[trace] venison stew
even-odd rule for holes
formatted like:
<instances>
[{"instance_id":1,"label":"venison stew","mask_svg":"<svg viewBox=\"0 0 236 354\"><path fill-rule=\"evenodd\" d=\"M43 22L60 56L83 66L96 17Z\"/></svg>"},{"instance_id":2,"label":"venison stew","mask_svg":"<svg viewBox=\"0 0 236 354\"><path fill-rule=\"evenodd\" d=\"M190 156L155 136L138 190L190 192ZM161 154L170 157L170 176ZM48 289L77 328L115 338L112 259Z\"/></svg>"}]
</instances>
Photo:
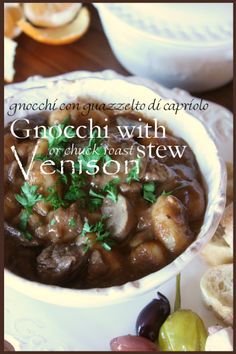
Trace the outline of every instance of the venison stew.
<instances>
[{"instance_id":1,"label":"venison stew","mask_svg":"<svg viewBox=\"0 0 236 354\"><path fill-rule=\"evenodd\" d=\"M137 112L100 109L93 108L86 116L84 109L59 110L37 114L10 123L5 129L4 148L4 174L5 194L4 198L5 262L7 268L18 275L31 280L64 287L82 289L110 287L139 279L164 267L184 251L195 239L202 225L206 206L205 194L201 176L196 159L188 144L156 120L150 121Z\"/></svg>"}]
</instances>

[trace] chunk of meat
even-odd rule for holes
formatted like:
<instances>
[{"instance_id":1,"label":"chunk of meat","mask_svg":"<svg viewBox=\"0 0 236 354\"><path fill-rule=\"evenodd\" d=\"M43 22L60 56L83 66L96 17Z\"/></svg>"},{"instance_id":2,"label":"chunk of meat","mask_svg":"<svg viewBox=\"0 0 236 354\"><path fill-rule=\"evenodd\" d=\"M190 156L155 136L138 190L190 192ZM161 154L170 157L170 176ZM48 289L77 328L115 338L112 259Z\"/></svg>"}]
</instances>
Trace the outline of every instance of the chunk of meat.
<instances>
[{"instance_id":1,"label":"chunk of meat","mask_svg":"<svg viewBox=\"0 0 236 354\"><path fill-rule=\"evenodd\" d=\"M118 198L116 204L108 198L105 198L102 207L102 214L108 216L107 221L107 226L111 233L113 238L118 241L123 241L128 235L135 226L136 222L132 207L127 199L119 193Z\"/></svg>"},{"instance_id":2,"label":"chunk of meat","mask_svg":"<svg viewBox=\"0 0 236 354\"><path fill-rule=\"evenodd\" d=\"M116 250L106 251L102 247L98 245L93 251L90 256L88 262L88 278L91 283L95 286L101 287L101 278L103 282L110 279L119 278L120 274L122 274L124 261L120 253Z\"/></svg>"},{"instance_id":3,"label":"chunk of meat","mask_svg":"<svg viewBox=\"0 0 236 354\"><path fill-rule=\"evenodd\" d=\"M151 272L155 271L164 266L167 262L168 257L167 252L163 246L155 241L145 241L132 250L130 256L130 260L137 270L145 272Z\"/></svg>"},{"instance_id":4,"label":"chunk of meat","mask_svg":"<svg viewBox=\"0 0 236 354\"><path fill-rule=\"evenodd\" d=\"M33 238L32 240L27 239L19 230L14 227L10 225L6 222L4 222L4 231L5 235L9 240L10 238L13 240L18 244L23 245L21 246L32 247L39 246L39 241Z\"/></svg>"},{"instance_id":5,"label":"chunk of meat","mask_svg":"<svg viewBox=\"0 0 236 354\"><path fill-rule=\"evenodd\" d=\"M79 247L74 244L59 244L55 245L51 245L44 249L37 258L37 271L41 281L51 284L61 284L69 282L82 272L86 264L88 255L83 251L83 247Z\"/></svg>"},{"instance_id":6,"label":"chunk of meat","mask_svg":"<svg viewBox=\"0 0 236 354\"><path fill-rule=\"evenodd\" d=\"M78 212L78 209L74 203L67 209L60 208L55 211L50 212L47 217L48 223L44 225L38 226L35 230L35 234L37 238L47 243L49 242L56 243L62 243L69 242L76 238L81 232L83 228L83 224L80 216Z\"/></svg>"},{"instance_id":7,"label":"chunk of meat","mask_svg":"<svg viewBox=\"0 0 236 354\"><path fill-rule=\"evenodd\" d=\"M95 249L89 258L88 263L88 277L91 279L95 278L100 277L106 274L109 269L109 265L105 262L104 261L102 255L100 251Z\"/></svg>"},{"instance_id":8,"label":"chunk of meat","mask_svg":"<svg viewBox=\"0 0 236 354\"><path fill-rule=\"evenodd\" d=\"M8 173L8 181L11 183L15 183L19 185L22 181L22 176L19 175L20 171L19 166L17 162L18 161L13 161L13 162L9 164Z\"/></svg>"},{"instance_id":9,"label":"chunk of meat","mask_svg":"<svg viewBox=\"0 0 236 354\"><path fill-rule=\"evenodd\" d=\"M142 184L138 182L133 181L129 184L130 183L121 183L119 186L121 192L129 197L134 197L134 195L139 196L137 195L141 195L142 188Z\"/></svg>"},{"instance_id":10,"label":"chunk of meat","mask_svg":"<svg viewBox=\"0 0 236 354\"><path fill-rule=\"evenodd\" d=\"M205 210L205 201L204 192L197 180L192 180L194 181L184 183L181 187L175 189L174 193L177 198L180 199L186 208L187 213L189 221L193 221L198 220L202 217L203 217Z\"/></svg>"},{"instance_id":11,"label":"chunk of meat","mask_svg":"<svg viewBox=\"0 0 236 354\"><path fill-rule=\"evenodd\" d=\"M152 159L148 162L145 174L143 179L148 182L151 181L162 183L173 180L175 176L175 173L171 168L164 164L157 161L158 160Z\"/></svg>"},{"instance_id":12,"label":"chunk of meat","mask_svg":"<svg viewBox=\"0 0 236 354\"><path fill-rule=\"evenodd\" d=\"M184 251L193 240L194 236L189 226L186 214L186 209L182 203L179 199L171 195L172 196L160 196L155 203L151 208L151 221L155 239L159 241L170 251L174 254L177 255Z\"/></svg>"},{"instance_id":13,"label":"chunk of meat","mask_svg":"<svg viewBox=\"0 0 236 354\"><path fill-rule=\"evenodd\" d=\"M121 127L126 126L130 134L131 133L132 133L134 137L138 137L140 134L145 135L146 131L144 122L137 121L137 115L131 114L130 113L130 118L125 116L117 116L116 120L119 126ZM132 118L133 116L133 120ZM154 131L153 132L154 134Z\"/></svg>"},{"instance_id":14,"label":"chunk of meat","mask_svg":"<svg viewBox=\"0 0 236 354\"><path fill-rule=\"evenodd\" d=\"M119 177L121 183L126 183L128 175L132 168L136 166L137 162L136 162L139 155L138 152L138 148L139 144L132 139L127 140L122 138L119 134L110 134L109 138L105 140L103 144L107 150L108 155L112 158L113 162L106 166L107 173L102 175L97 174L93 180L94 185L101 188L115 177ZM145 156L140 158L139 175L140 179L144 177L147 163L147 157Z\"/></svg>"}]
</instances>

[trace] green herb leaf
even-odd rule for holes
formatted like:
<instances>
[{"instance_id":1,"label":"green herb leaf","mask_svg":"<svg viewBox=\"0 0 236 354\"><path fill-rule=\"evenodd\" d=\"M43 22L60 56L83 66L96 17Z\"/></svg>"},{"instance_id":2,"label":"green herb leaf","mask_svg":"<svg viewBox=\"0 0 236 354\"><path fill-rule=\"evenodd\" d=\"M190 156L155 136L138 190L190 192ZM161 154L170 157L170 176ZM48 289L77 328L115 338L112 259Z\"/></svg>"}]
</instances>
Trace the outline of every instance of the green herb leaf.
<instances>
[{"instance_id":1,"label":"green herb leaf","mask_svg":"<svg viewBox=\"0 0 236 354\"><path fill-rule=\"evenodd\" d=\"M65 206L65 203L59 195L56 189L52 187L49 187L48 189L49 195L45 198L45 202L49 202L55 210L61 207Z\"/></svg>"},{"instance_id":2,"label":"green herb leaf","mask_svg":"<svg viewBox=\"0 0 236 354\"><path fill-rule=\"evenodd\" d=\"M139 176L140 168L141 158L139 157L135 160L135 164L129 172L127 178L126 177L126 182L130 184L132 180L139 181Z\"/></svg>"},{"instance_id":3,"label":"green herb leaf","mask_svg":"<svg viewBox=\"0 0 236 354\"><path fill-rule=\"evenodd\" d=\"M60 173L59 178L59 182L66 184L68 183L68 179L67 175Z\"/></svg>"},{"instance_id":4,"label":"green herb leaf","mask_svg":"<svg viewBox=\"0 0 236 354\"><path fill-rule=\"evenodd\" d=\"M114 241L109 237L111 236L110 232L106 230L104 220L108 217L104 216L94 225L89 225L88 221L85 222L83 228L81 235L83 237L85 237L87 233L96 233L96 238L94 242L95 244L96 242L100 243L105 250L110 251L111 247L114 243ZM85 246L87 250L92 246L91 242L92 241L87 238L85 244Z\"/></svg>"},{"instance_id":5,"label":"green herb leaf","mask_svg":"<svg viewBox=\"0 0 236 354\"><path fill-rule=\"evenodd\" d=\"M85 180L83 175L75 174L71 174L71 184L68 190L65 195L65 199L71 202L79 200L84 199L86 195L85 191L82 189L86 184Z\"/></svg>"},{"instance_id":6,"label":"green herb leaf","mask_svg":"<svg viewBox=\"0 0 236 354\"><path fill-rule=\"evenodd\" d=\"M54 148L62 149L64 151L65 144L68 143L71 138L75 137L76 133L75 132L72 128L67 129L67 136L64 135L64 130L65 128L68 124L68 119L69 118L65 119L63 123L55 125L52 126L47 129L45 134L42 132L41 136L48 141L48 147L49 149Z\"/></svg>"},{"instance_id":7,"label":"green herb leaf","mask_svg":"<svg viewBox=\"0 0 236 354\"><path fill-rule=\"evenodd\" d=\"M16 199L24 208L20 215L19 228L27 239L30 239L29 235L31 235L26 231L29 218L33 211L33 208L35 204L39 201L43 200L43 196L37 193L38 187L39 186L31 185L27 182L25 182L23 186L21 188L21 194L16 194L15 197ZM32 239L32 234L31 237Z\"/></svg>"},{"instance_id":8,"label":"green herb leaf","mask_svg":"<svg viewBox=\"0 0 236 354\"><path fill-rule=\"evenodd\" d=\"M95 191L91 189L89 191L89 195L97 198L104 199L105 197L105 196L99 193L98 193Z\"/></svg>"},{"instance_id":9,"label":"green herb leaf","mask_svg":"<svg viewBox=\"0 0 236 354\"><path fill-rule=\"evenodd\" d=\"M106 149L102 146L100 146L100 145L104 139L104 136L100 137L98 137L98 129L94 129L92 134L91 138L90 138L88 146L85 147L82 154L81 153L78 159L80 161L81 161L83 171L87 171L91 174L95 174L95 167L98 163L100 161L104 159L106 155ZM80 168L80 165L76 163L74 165L77 170L81 169ZM88 162L93 162L93 166L88 166Z\"/></svg>"},{"instance_id":10,"label":"green herb leaf","mask_svg":"<svg viewBox=\"0 0 236 354\"><path fill-rule=\"evenodd\" d=\"M25 231L27 227L28 221L30 216L30 212L27 210L25 209L21 212L20 217L19 228L21 231Z\"/></svg>"},{"instance_id":11,"label":"green herb leaf","mask_svg":"<svg viewBox=\"0 0 236 354\"><path fill-rule=\"evenodd\" d=\"M148 201L148 202L153 203L157 200L157 197L155 191L156 187L155 189L155 183L153 182L149 182L151 183L147 183L142 186L143 192L143 198Z\"/></svg>"},{"instance_id":12,"label":"green herb leaf","mask_svg":"<svg viewBox=\"0 0 236 354\"><path fill-rule=\"evenodd\" d=\"M82 233L81 231L81 236L84 237L85 237L87 232L88 233L93 232L91 231L91 227L88 222L89 221L86 221L83 226Z\"/></svg>"},{"instance_id":13,"label":"green herb leaf","mask_svg":"<svg viewBox=\"0 0 236 354\"><path fill-rule=\"evenodd\" d=\"M110 181L105 185L103 189L107 194L107 198L111 199L114 203L117 202L118 194L118 190L117 186L120 182L120 178L117 177Z\"/></svg>"},{"instance_id":14,"label":"green herb leaf","mask_svg":"<svg viewBox=\"0 0 236 354\"><path fill-rule=\"evenodd\" d=\"M34 206L37 202L43 200L43 196L37 193L38 188L39 187L35 185L31 185L27 182L25 182L23 186L21 188L21 194L16 194L15 197L18 202L30 213L31 213Z\"/></svg>"},{"instance_id":15,"label":"green herb leaf","mask_svg":"<svg viewBox=\"0 0 236 354\"><path fill-rule=\"evenodd\" d=\"M31 233L27 231L24 231L23 234L26 239L30 241L34 238L33 237Z\"/></svg>"}]
</instances>

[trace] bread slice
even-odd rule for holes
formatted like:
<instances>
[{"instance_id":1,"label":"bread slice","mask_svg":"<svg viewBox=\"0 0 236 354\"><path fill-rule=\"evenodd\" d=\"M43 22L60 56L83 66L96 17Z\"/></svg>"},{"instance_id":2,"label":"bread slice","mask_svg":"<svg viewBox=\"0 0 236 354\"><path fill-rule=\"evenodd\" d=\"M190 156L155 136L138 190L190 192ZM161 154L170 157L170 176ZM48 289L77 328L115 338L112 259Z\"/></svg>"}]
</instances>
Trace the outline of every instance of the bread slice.
<instances>
[{"instance_id":1,"label":"bread slice","mask_svg":"<svg viewBox=\"0 0 236 354\"><path fill-rule=\"evenodd\" d=\"M200 286L204 301L208 307L212 309L218 317L219 317L227 324L232 326L233 322L233 265L231 264L218 265L220 266L210 267L209 269L202 277L200 282Z\"/></svg>"},{"instance_id":2,"label":"bread slice","mask_svg":"<svg viewBox=\"0 0 236 354\"><path fill-rule=\"evenodd\" d=\"M15 52L16 52L17 43L11 39L4 36L4 80L9 83L13 81L15 72L14 67Z\"/></svg>"},{"instance_id":3,"label":"bread slice","mask_svg":"<svg viewBox=\"0 0 236 354\"><path fill-rule=\"evenodd\" d=\"M233 203L232 203L228 205L225 210L222 218L220 222L224 229L223 239L224 237L224 239L231 248L233 251Z\"/></svg>"},{"instance_id":4,"label":"bread slice","mask_svg":"<svg viewBox=\"0 0 236 354\"><path fill-rule=\"evenodd\" d=\"M210 242L205 246L201 252L201 254L209 265L215 266L216 265L232 263L233 261L233 203L232 203L226 207L219 226L215 234Z\"/></svg>"}]
</instances>

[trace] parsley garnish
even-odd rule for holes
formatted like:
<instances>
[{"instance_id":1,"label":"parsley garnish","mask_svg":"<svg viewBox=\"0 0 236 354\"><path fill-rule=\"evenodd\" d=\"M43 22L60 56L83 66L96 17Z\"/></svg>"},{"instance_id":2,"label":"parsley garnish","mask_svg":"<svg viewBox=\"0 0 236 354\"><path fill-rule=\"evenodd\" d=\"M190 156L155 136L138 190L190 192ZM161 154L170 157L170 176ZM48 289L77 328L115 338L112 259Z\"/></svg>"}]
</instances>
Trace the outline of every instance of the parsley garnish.
<instances>
[{"instance_id":1,"label":"parsley garnish","mask_svg":"<svg viewBox=\"0 0 236 354\"><path fill-rule=\"evenodd\" d=\"M103 200L105 197L105 196L91 189L89 191L89 196L91 197L88 201L88 208L90 212L93 212L100 208L102 206Z\"/></svg>"},{"instance_id":2,"label":"parsley garnish","mask_svg":"<svg viewBox=\"0 0 236 354\"><path fill-rule=\"evenodd\" d=\"M155 183L153 182L148 183L144 184L142 188L143 190L143 198L148 201L148 202L153 203L156 201L157 197L155 192L156 188L155 187Z\"/></svg>"},{"instance_id":3,"label":"parsley garnish","mask_svg":"<svg viewBox=\"0 0 236 354\"><path fill-rule=\"evenodd\" d=\"M107 194L107 198L111 199L113 202L117 202L118 194L118 190L117 186L120 182L120 178L117 177L110 181L105 185L103 189Z\"/></svg>"},{"instance_id":4,"label":"parsley garnish","mask_svg":"<svg viewBox=\"0 0 236 354\"><path fill-rule=\"evenodd\" d=\"M126 182L130 184L132 180L139 181L139 176L140 168L141 158L139 157L135 160L135 164L129 172L127 178L126 177Z\"/></svg>"},{"instance_id":5,"label":"parsley garnish","mask_svg":"<svg viewBox=\"0 0 236 354\"><path fill-rule=\"evenodd\" d=\"M71 184L68 190L65 195L65 199L71 202L73 202L79 199L84 199L86 195L85 191L82 189L86 184L85 180L83 175L75 174L71 174Z\"/></svg>"},{"instance_id":6,"label":"parsley garnish","mask_svg":"<svg viewBox=\"0 0 236 354\"><path fill-rule=\"evenodd\" d=\"M64 174L60 173L59 178L59 184L61 182L65 184L69 183L68 182L68 178L66 174Z\"/></svg>"},{"instance_id":7,"label":"parsley garnish","mask_svg":"<svg viewBox=\"0 0 236 354\"><path fill-rule=\"evenodd\" d=\"M33 208L37 202L43 200L43 196L37 193L38 187L39 186L31 185L27 182L25 182L23 186L21 188L21 194L16 194L15 197L16 199L24 208L20 216L20 221L19 226L21 231L25 231L27 227L28 221L29 218L33 211Z\"/></svg>"},{"instance_id":8,"label":"parsley garnish","mask_svg":"<svg viewBox=\"0 0 236 354\"><path fill-rule=\"evenodd\" d=\"M31 185L27 182L25 182L23 186L21 188L21 194L16 194L15 197L18 202L27 210L31 212L35 204L39 201L43 199L43 196L37 193L38 188L39 187L35 185Z\"/></svg>"},{"instance_id":9,"label":"parsley garnish","mask_svg":"<svg viewBox=\"0 0 236 354\"><path fill-rule=\"evenodd\" d=\"M69 127L70 128L66 130L67 136L64 135L64 130L65 128L68 124L68 118L66 118L63 123L51 126L52 127L47 128L47 129L44 135L42 131L41 136L48 141L48 147L49 149L54 148L56 148L63 153L64 151L65 144L69 142L69 139L74 138L76 134L73 130L73 129Z\"/></svg>"},{"instance_id":10,"label":"parsley garnish","mask_svg":"<svg viewBox=\"0 0 236 354\"><path fill-rule=\"evenodd\" d=\"M95 191L91 189L90 188L89 195L100 199L104 199L105 196L99 193L98 193Z\"/></svg>"},{"instance_id":11,"label":"parsley garnish","mask_svg":"<svg viewBox=\"0 0 236 354\"><path fill-rule=\"evenodd\" d=\"M57 191L54 187L49 187L48 189L49 195L45 198L45 202L49 202L55 210L61 207L65 206L65 203L59 195Z\"/></svg>"},{"instance_id":12,"label":"parsley garnish","mask_svg":"<svg viewBox=\"0 0 236 354\"><path fill-rule=\"evenodd\" d=\"M85 246L84 251L87 252L93 244L92 244L91 240L87 237L86 236L87 233L96 233L96 237L94 243L99 242L106 251L110 251L111 247L114 243L114 241L110 239L111 234L110 233L110 232L105 229L105 225L104 221L107 217L108 216L103 216L97 223L93 225L89 225L88 221L85 222L81 234L82 237L85 237Z\"/></svg>"},{"instance_id":13,"label":"parsley garnish","mask_svg":"<svg viewBox=\"0 0 236 354\"><path fill-rule=\"evenodd\" d=\"M110 161L110 156L106 154L106 150L104 146L100 146L103 140L104 140L104 136L100 137L98 137L98 129L94 129L90 138L89 143L84 149L82 154L78 157L79 161L81 161L83 170L88 172L91 174L95 174L95 167L98 163L100 161ZM75 169L80 169L80 164L78 167L76 162L75 165ZM90 162L93 161L93 166L88 166L89 161Z\"/></svg>"},{"instance_id":14,"label":"parsley garnish","mask_svg":"<svg viewBox=\"0 0 236 354\"><path fill-rule=\"evenodd\" d=\"M106 195L99 193L91 189L89 191L89 196L93 197L89 199L89 211L94 211L101 207L104 198L106 197L110 199L114 202L117 202L118 194L117 184L119 184L120 180L120 178L115 178L107 183L103 188L102 191L106 193Z\"/></svg>"}]
</instances>

